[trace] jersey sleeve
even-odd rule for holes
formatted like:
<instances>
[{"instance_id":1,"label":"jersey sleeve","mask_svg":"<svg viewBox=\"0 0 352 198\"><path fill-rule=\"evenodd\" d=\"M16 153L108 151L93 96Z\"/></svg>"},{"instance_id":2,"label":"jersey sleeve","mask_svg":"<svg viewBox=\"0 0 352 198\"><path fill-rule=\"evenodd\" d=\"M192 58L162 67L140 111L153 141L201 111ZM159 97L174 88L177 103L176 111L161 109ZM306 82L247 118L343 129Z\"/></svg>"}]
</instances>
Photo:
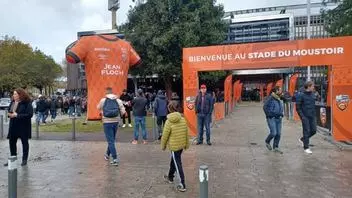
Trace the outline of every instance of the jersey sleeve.
<instances>
[{"instance_id":1,"label":"jersey sleeve","mask_svg":"<svg viewBox=\"0 0 352 198\"><path fill-rule=\"evenodd\" d=\"M66 54L67 60L70 62L74 61L74 63L84 62L84 60L89 50L89 45L90 45L89 41L89 37L83 37L68 47Z\"/></svg>"},{"instance_id":2,"label":"jersey sleeve","mask_svg":"<svg viewBox=\"0 0 352 198\"><path fill-rule=\"evenodd\" d=\"M132 67L137 65L141 63L141 59L140 57L131 45L130 44L129 55L129 65L132 66Z\"/></svg>"}]
</instances>

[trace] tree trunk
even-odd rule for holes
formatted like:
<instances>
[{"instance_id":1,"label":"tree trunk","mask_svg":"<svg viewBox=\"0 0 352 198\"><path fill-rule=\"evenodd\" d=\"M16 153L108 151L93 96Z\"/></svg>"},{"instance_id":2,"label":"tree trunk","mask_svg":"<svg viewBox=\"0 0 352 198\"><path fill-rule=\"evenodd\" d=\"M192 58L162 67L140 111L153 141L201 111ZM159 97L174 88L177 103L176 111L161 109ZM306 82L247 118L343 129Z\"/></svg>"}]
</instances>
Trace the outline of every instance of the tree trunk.
<instances>
[{"instance_id":1,"label":"tree trunk","mask_svg":"<svg viewBox=\"0 0 352 198\"><path fill-rule=\"evenodd\" d=\"M168 99L171 100L172 98L172 78L166 78L164 79L166 94Z\"/></svg>"}]
</instances>

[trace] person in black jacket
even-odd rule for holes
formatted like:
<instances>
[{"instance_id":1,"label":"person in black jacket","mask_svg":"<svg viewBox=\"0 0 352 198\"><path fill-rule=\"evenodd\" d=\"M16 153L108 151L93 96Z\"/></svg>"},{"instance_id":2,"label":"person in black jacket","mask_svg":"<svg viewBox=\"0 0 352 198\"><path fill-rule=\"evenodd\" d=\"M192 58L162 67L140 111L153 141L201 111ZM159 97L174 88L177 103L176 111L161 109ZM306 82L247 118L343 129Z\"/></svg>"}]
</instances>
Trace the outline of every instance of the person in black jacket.
<instances>
[{"instance_id":1,"label":"person in black jacket","mask_svg":"<svg viewBox=\"0 0 352 198\"><path fill-rule=\"evenodd\" d=\"M120 96L120 100L123 102L125 109L127 113L127 117L126 115L122 115L123 124L122 127L125 128L126 126L126 116L128 119L128 126L131 127L132 127L131 122L131 116L132 104L132 100L133 100L131 96L128 94L126 89L124 89L122 95Z\"/></svg>"},{"instance_id":2,"label":"person in black jacket","mask_svg":"<svg viewBox=\"0 0 352 198\"><path fill-rule=\"evenodd\" d=\"M47 104L44 96L40 95L39 94L38 99L36 111L38 112L37 122L39 123L40 121L44 124L46 123L45 118L45 114L47 110Z\"/></svg>"},{"instance_id":3,"label":"person in black jacket","mask_svg":"<svg viewBox=\"0 0 352 198\"><path fill-rule=\"evenodd\" d=\"M195 110L197 115L198 135L198 140L197 145L203 144L203 140L204 128L205 126L206 132L206 139L208 146L212 145L211 141L210 140L210 122L211 114L213 110L213 100L212 96L206 93L207 91L206 85L202 84L200 88L200 92L195 101Z\"/></svg>"},{"instance_id":4,"label":"person in black jacket","mask_svg":"<svg viewBox=\"0 0 352 198\"><path fill-rule=\"evenodd\" d=\"M10 150L11 156L17 156L17 149L16 145L17 143L17 139L21 139L23 151L22 161L21 165L23 166L27 165L28 156L29 152L29 145L28 141L31 137L32 128L31 123L31 119L33 115L33 109L31 103L30 97L23 89L19 88L14 91L13 96L13 100L10 106L9 114L8 115L10 119L8 136L7 137L9 140ZM5 166L9 166L6 162Z\"/></svg>"},{"instance_id":5,"label":"person in black jacket","mask_svg":"<svg viewBox=\"0 0 352 198\"><path fill-rule=\"evenodd\" d=\"M264 104L263 108L265 113L267 122L270 132L265 141L267 149L269 150L273 150L278 153L282 154L283 153L279 148L279 144L281 136L282 123L283 111L283 105L280 99L281 98L282 90L278 85L271 90L271 94L267 99ZM274 139L273 146L272 148L270 143L272 139Z\"/></svg>"},{"instance_id":6,"label":"person in black jacket","mask_svg":"<svg viewBox=\"0 0 352 198\"><path fill-rule=\"evenodd\" d=\"M167 109L168 104L167 99L165 95L162 90L159 90L156 98L154 104L154 111L156 118L157 116L157 121L158 131L159 135L158 140L161 140L162 134L163 129L162 129L165 124L166 120L167 120L168 108Z\"/></svg>"},{"instance_id":7,"label":"person in black jacket","mask_svg":"<svg viewBox=\"0 0 352 198\"><path fill-rule=\"evenodd\" d=\"M317 129L316 124L316 115L315 108L316 96L314 93L314 83L310 81L309 81L304 84L305 91L299 95L297 99L296 106L296 110L302 122L303 132L303 137L298 140L303 144L304 152L308 154L311 154L312 152L309 148L309 141L312 136L315 135Z\"/></svg>"},{"instance_id":8,"label":"person in black jacket","mask_svg":"<svg viewBox=\"0 0 352 198\"><path fill-rule=\"evenodd\" d=\"M147 144L147 140L146 123L146 117L147 113L146 108L147 110L148 101L145 97L143 93L143 90L139 89L138 89L137 93L137 97L132 101L132 106L134 119L135 123L134 130L134 139L132 142L132 144L138 144L139 132L139 127L141 127L143 140L143 144Z\"/></svg>"}]
</instances>

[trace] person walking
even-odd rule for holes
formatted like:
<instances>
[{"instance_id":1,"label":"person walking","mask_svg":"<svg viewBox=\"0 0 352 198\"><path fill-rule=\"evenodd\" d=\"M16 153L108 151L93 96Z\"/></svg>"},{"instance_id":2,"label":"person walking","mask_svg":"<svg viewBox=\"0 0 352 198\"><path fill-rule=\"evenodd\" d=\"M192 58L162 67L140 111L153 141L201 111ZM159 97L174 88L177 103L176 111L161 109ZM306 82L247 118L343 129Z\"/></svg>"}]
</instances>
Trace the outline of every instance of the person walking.
<instances>
[{"instance_id":1,"label":"person walking","mask_svg":"<svg viewBox=\"0 0 352 198\"><path fill-rule=\"evenodd\" d=\"M167 116L167 120L166 120L161 141L161 149L164 151L167 147L171 152L171 158L169 171L168 175L164 176L165 181L171 184L174 180L175 172L180 175L182 186L178 190L182 192L186 192L185 177L182 165L182 161L181 157L183 150L187 150L190 144L189 142L188 129L186 121L181 115L178 111L179 107L178 106L178 102L172 100L168 106L169 113Z\"/></svg>"},{"instance_id":2,"label":"person walking","mask_svg":"<svg viewBox=\"0 0 352 198\"><path fill-rule=\"evenodd\" d=\"M300 138L299 141L303 146L304 150L304 152L308 154L312 154L312 152L310 148L309 149L309 144L310 138L316 134L317 127L316 124L316 112L315 108L316 96L313 92L314 92L314 83L311 81L309 81L305 83L304 87L305 91L301 93L297 99L296 106L296 110L301 120L303 129L303 137Z\"/></svg>"},{"instance_id":3,"label":"person walking","mask_svg":"<svg viewBox=\"0 0 352 198\"><path fill-rule=\"evenodd\" d=\"M278 153L283 154L283 153L279 148L279 144L281 136L282 123L283 111L283 105L281 100L280 100L282 92L282 90L278 85L271 90L271 94L266 100L263 107L264 113L265 113L268 126L270 132L266 139L265 140L266 146L269 151L273 150ZM272 139L274 139L273 143L273 147L270 143Z\"/></svg>"},{"instance_id":4,"label":"person walking","mask_svg":"<svg viewBox=\"0 0 352 198\"><path fill-rule=\"evenodd\" d=\"M40 123L41 120L42 124L46 124L45 118L45 114L47 110L47 104L44 96L40 95L38 97L38 101L36 107L37 107L36 111L38 112L37 123Z\"/></svg>"},{"instance_id":5,"label":"person walking","mask_svg":"<svg viewBox=\"0 0 352 198\"><path fill-rule=\"evenodd\" d=\"M197 115L198 133L198 138L197 145L203 144L203 140L204 128L205 126L206 132L206 139L208 146L212 145L211 141L210 140L210 120L211 114L213 110L213 99L211 95L207 94L207 90L206 85L202 84L200 88L200 92L196 98L195 103L195 110Z\"/></svg>"},{"instance_id":6,"label":"person walking","mask_svg":"<svg viewBox=\"0 0 352 198\"><path fill-rule=\"evenodd\" d=\"M57 102L57 98L56 100L53 96L51 100L49 98L50 103L49 101L50 108L51 122L54 122L57 116L57 106L58 108Z\"/></svg>"},{"instance_id":7,"label":"person walking","mask_svg":"<svg viewBox=\"0 0 352 198\"><path fill-rule=\"evenodd\" d=\"M139 88L137 92L137 96L132 102L132 107L135 124L134 125L134 139L132 142L132 144L138 144L139 132L139 127L141 127L142 132L143 144L147 144L147 140L146 123L146 117L147 113L146 111L148 103L148 101L144 95L143 92L144 91L140 89Z\"/></svg>"},{"instance_id":8,"label":"person walking","mask_svg":"<svg viewBox=\"0 0 352 198\"><path fill-rule=\"evenodd\" d=\"M123 103L127 113L127 115L128 116L122 116L123 123L122 127L125 128L126 126L126 117L127 117L128 121L128 126L131 127L132 127L131 122L131 116L132 104L132 100L133 100L131 96L127 93L127 89L124 89L122 95L120 97L120 101L121 99Z\"/></svg>"},{"instance_id":9,"label":"person walking","mask_svg":"<svg viewBox=\"0 0 352 198\"><path fill-rule=\"evenodd\" d=\"M24 89L18 87L13 93L13 100L10 105L9 113L8 115L10 119L9 125L9 129L7 138L9 139L10 152L11 156L17 156L17 140L21 138L23 153L21 166L26 166L27 164L29 152L29 142L28 142L31 137L32 129L32 124L31 119L33 115L33 109L30 98ZM8 163L6 163L5 166L8 166Z\"/></svg>"},{"instance_id":10,"label":"person walking","mask_svg":"<svg viewBox=\"0 0 352 198\"><path fill-rule=\"evenodd\" d=\"M100 100L100 101L97 107L101 112L102 116L102 120L103 124L104 132L108 145L106 152L104 155L104 160L109 161L111 154L112 160L110 163L111 165L118 166L119 163L118 154L116 150L115 144L116 136L118 128L118 123L121 115L124 115L126 112L122 102L113 92L112 88L108 87L107 89L106 87L106 96Z\"/></svg>"},{"instance_id":11,"label":"person walking","mask_svg":"<svg viewBox=\"0 0 352 198\"><path fill-rule=\"evenodd\" d=\"M156 118L157 116L157 121L158 131L159 135L158 140L160 140L162 136L162 126L164 126L166 121L167 117L166 118L168 112L167 105L167 100L165 95L162 90L159 90L156 98L154 104L154 111Z\"/></svg>"}]
</instances>

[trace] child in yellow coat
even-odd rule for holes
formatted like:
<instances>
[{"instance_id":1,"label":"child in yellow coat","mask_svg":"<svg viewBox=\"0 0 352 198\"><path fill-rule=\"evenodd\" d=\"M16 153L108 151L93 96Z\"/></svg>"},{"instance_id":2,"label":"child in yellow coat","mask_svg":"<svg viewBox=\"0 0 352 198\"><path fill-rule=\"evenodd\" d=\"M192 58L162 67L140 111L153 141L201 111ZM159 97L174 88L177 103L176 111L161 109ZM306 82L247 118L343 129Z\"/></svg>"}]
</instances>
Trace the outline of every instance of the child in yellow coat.
<instances>
[{"instance_id":1,"label":"child in yellow coat","mask_svg":"<svg viewBox=\"0 0 352 198\"><path fill-rule=\"evenodd\" d=\"M169 113L170 112L167 116L167 120L165 124L162 136L161 143L162 150L165 150L167 146L172 155L171 158L170 167L168 175L163 176L168 183L173 183L174 179L174 175L177 170L180 177L182 186L178 188L179 191L184 192L186 191L185 178L182 165L181 157L183 150L189 149L189 142L188 129L186 121L178 111L178 102L172 100L168 106Z\"/></svg>"}]
</instances>

